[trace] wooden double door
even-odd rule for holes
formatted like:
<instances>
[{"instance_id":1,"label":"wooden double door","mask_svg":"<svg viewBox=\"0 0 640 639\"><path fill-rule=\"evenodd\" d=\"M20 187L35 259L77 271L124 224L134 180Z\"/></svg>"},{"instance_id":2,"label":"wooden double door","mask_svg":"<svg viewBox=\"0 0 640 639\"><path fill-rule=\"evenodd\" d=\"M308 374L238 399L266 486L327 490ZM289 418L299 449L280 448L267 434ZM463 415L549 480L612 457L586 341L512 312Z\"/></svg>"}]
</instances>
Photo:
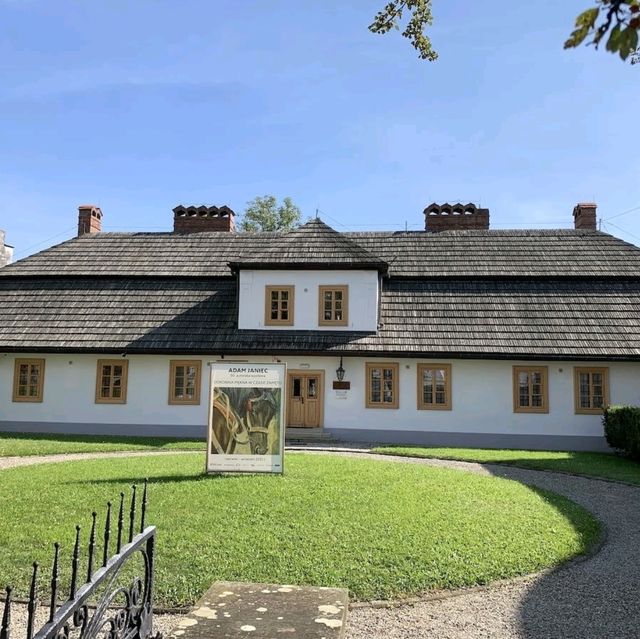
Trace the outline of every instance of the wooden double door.
<instances>
[{"instance_id":1,"label":"wooden double door","mask_svg":"<svg viewBox=\"0 0 640 639\"><path fill-rule=\"evenodd\" d=\"M324 371L304 371L292 370L287 373L287 426L294 428L320 428L322 424L324 395Z\"/></svg>"}]
</instances>

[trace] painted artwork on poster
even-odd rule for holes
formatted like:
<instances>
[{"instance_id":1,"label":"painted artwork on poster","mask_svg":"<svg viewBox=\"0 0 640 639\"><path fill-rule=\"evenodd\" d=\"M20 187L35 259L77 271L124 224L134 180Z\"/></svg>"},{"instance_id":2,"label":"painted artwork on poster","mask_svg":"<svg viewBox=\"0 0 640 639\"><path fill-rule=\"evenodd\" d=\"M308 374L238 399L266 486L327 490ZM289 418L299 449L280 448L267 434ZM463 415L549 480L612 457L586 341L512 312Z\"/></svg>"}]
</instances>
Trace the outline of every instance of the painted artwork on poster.
<instances>
[{"instance_id":1,"label":"painted artwork on poster","mask_svg":"<svg viewBox=\"0 0 640 639\"><path fill-rule=\"evenodd\" d=\"M259 472L282 473L284 454L284 387L286 376L285 364L216 363L211 365L211 379L207 455L207 472Z\"/></svg>"}]
</instances>

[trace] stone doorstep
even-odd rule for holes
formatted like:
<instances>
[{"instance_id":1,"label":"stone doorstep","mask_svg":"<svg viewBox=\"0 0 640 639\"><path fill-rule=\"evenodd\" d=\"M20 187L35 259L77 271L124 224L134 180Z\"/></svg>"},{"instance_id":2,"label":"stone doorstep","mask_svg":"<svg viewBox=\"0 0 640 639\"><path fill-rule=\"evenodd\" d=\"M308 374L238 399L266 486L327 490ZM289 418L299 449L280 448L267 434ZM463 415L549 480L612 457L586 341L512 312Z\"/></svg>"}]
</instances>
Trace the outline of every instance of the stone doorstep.
<instances>
[{"instance_id":1,"label":"stone doorstep","mask_svg":"<svg viewBox=\"0 0 640 639\"><path fill-rule=\"evenodd\" d=\"M311 639L341 639L344 635L349 600L347 589L312 587L288 586L239 582L215 582L199 601L193 611L186 616L171 633L171 639L233 639L240 638L263 639L276 639L284 637Z\"/></svg>"}]
</instances>

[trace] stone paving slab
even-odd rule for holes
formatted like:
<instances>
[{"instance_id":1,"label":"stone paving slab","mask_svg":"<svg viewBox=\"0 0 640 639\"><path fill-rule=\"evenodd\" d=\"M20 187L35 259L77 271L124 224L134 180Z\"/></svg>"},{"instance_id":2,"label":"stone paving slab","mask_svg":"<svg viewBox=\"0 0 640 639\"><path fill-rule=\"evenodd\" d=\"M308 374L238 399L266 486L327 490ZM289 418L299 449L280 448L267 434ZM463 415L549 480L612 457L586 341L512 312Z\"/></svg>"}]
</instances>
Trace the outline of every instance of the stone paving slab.
<instances>
[{"instance_id":1,"label":"stone paving slab","mask_svg":"<svg viewBox=\"0 0 640 639\"><path fill-rule=\"evenodd\" d=\"M176 639L231 639L242 638L263 639L279 639L286 637L303 639L341 639L344 635L349 600L347 589L274 585L237 582L215 582L199 601L193 611L181 620L170 636Z\"/></svg>"}]
</instances>

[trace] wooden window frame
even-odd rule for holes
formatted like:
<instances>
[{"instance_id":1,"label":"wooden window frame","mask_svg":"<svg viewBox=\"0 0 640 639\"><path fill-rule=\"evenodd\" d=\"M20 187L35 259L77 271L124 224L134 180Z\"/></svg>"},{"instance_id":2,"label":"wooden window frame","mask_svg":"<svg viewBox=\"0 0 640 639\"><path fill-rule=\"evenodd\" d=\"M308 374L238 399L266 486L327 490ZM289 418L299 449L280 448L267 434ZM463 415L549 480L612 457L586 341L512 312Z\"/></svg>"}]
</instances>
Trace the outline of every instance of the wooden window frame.
<instances>
[{"instance_id":1,"label":"wooden window frame","mask_svg":"<svg viewBox=\"0 0 640 639\"><path fill-rule=\"evenodd\" d=\"M129 360L122 358L124 359L101 359L97 360L96 375L95 404L126 404L127 400L128 382L128 370ZM102 366L106 365L114 366L119 365L123 366L122 381L122 395L118 398L105 398L100 395L102 373L101 372ZM112 390L113 386L110 387Z\"/></svg>"},{"instance_id":2,"label":"wooden window frame","mask_svg":"<svg viewBox=\"0 0 640 639\"><path fill-rule=\"evenodd\" d=\"M365 362L365 369L366 383L365 408L384 409L399 409L399 363L395 362L382 362L378 363L370 362ZM389 369L393 370L392 388L393 396L393 403L386 403L382 401L378 402L373 402L371 398L372 393L371 376L371 372L375 369Z\"/></svg>"},{"instance_id":3,"label":"wooden window frame","mask_svg":"<svg viewBox=\"0 0 640 639\"><path fill-rule=\"evenodd\" d=\"M201 375L202 364L201 360L170 360L169 385L168 405L200 405ZM192 366L196 368L195 389L195 397L186 399L175 396L175 380L176 370L178 366L190 367Z\"/></svg>"},{"instance_id":4,"label":"wooden window frame","mask_svg":"<svg viewBox=\"0 0 640 639\"><path fill-rule=\"evenodd\" d=\"M14 365L13 395L12 402L42 403L43 401L44 380L45 372L45 359L39 358L16 358ZM21 366L26 365L32 366L36 364L40 366L40 373L37 385L37 395L33 396L22 396L18 394L19 386L19 371Z\"/></svg>"},{"instance_id":5,"label":"wooden window frame","mask_svg":"<svg viewBox=\"0 0 640 639\"><path fill-rule=\"evenodd\" d=\"M348 285L319 285L318 321L319 326L335 326L344 327L348 326L349 287ZM343 306L342 310L343 314L343 318L340 320L326 320L324 317L324 296L325 292L341 292L343 296L342 302ZM335 300L332 298L332 313L336 313L334 308Z\"/></svg>"},{"instance_id":6,"label":"wooden window frame","mask_svg":"<svg viewBox=\"0 0 640 639\"><path fill-rule=\"evenodd\" d=\"M513 366L513 413L549 413L548 383L548 366L531 366L522 365L518 366ZM519 390L519 382L518 377L521 372L531 373L536 372L541 373L542 381L542 406L538 407L528 406L519 406L519 399L520 395ZM530 387L529 389L529 396L531 400Z\"/></svg>"},{"instance_id":7,"label":"wooden window frame","mask_svg":"<svg viewBox=\"0 0 640 639\"><path fill-rule=\"evenodd\" d=\"M596 415L602 415L605 407L609 405L609 367L587 366L585 367L574 367L574 404L575 414ZM580 406L580 390L579 377L581 373L593 373L600 372L603 376L603 406L595 408L585 408ZM592 386L590 383L590 403L592 403Z\"/></svg>"},{"instance_id":8,"label":"wooden window frame","mask_svg":"<svg viewBox=\"0 0 640 639\"><path fill-rule=\"evenodd\" d=\"M452 410L451 384L451 365L438 363L434 364L422 363L417 364L417 410ZM425 370L430 370L434 371L441 370L445 370L445 403L441 404L435 403L427 403L423 401L423 374ZM435 392L434 399L435 401Z\"/></svg>"},{"instance_id":9,"label":"wooden window frame","mask_svg":"<svg viewBox=\"0 0 640 639\"><path fill-rule=\"evenodd\" d=\"M291 285L267 285L265 288L265 326L294 326L295 291L295 286ZM289 295L289 318L286 320L273 320L271 317L271 293L274 291L287 291Z\"/></svg>"}]
</instances>

